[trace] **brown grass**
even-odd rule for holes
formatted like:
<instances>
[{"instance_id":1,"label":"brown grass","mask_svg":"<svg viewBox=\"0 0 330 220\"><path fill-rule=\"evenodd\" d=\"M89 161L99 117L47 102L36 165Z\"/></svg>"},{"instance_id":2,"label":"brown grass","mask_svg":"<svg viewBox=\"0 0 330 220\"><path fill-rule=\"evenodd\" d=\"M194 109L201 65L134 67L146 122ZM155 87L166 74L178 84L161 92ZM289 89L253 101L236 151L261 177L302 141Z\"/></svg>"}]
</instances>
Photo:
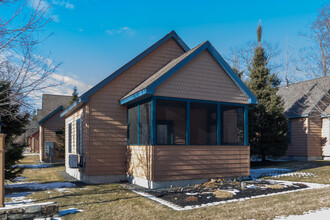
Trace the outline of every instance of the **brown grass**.
<instances>
[{"instance_id":1,"label":"brown grass","mask_svg":"<svg viewBox=\"0 0 330 220\"><path fill-rule=\"evenodd\" d=\"M82 209L84 212L61 217L65 219L118 219L122 220L127 219L223 219L271 219L277 216L299 214L311 210L316 210L322 207L330 207L330 188L303 191L280 195L249 200L240 202L236 202L215 206L185 211L175 211L171 209L136 194L124 188L119 184L102 184L98 185L91 185L74 188L69 192L60 192L56 190L49 190L50 193L44 192L36 192L26 197L36 200L35 202L42 202L53 201L58 202L61 210L71 208L75 208ZM317 173L321 174L320 178L303 179L306 181L326 182L325 178L330 179L330 166L323 166L321 167L308 168L309 172ZM64 168L56 167L43 169L36 171L45 174L24 173L24 175L29 174L31 178L48 181L50 173L57 172ZM54 180L60 180L56 174ZM49 172L45 170L49 169Z\"/></svg>"},{"instance_id":2,"label":"brown grass","mask_svg":"<svg viewBox=\"0 0 330 220\"><path fill-rule=\"evenodd\" d=\"M216 198L231 198L235 195L234 194L227 191L222 190L218 190L214 192L213 193Z\"/></svg>"}]
</instances>

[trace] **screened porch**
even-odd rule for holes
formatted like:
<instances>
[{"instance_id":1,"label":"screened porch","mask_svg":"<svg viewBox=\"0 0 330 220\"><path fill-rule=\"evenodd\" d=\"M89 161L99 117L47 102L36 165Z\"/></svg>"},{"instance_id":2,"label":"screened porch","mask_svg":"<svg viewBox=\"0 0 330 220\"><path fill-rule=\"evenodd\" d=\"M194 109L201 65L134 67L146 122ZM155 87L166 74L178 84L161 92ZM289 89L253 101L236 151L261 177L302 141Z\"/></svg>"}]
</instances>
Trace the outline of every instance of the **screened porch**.
<instances>
[{"instance_id":1,"label":"screened porch","mask_svg":"<svg viewBox=\"0 0 330 220\"><path fill-rule=\"evenodd\" d=\"M127 140L127 145L230 145L237 146L248 145L248 112L247 105L243 104L215 102L183 99L164 97L157 97L153 97L128 106L127 115L128 119Z\"/></svg>"}]
</instances>

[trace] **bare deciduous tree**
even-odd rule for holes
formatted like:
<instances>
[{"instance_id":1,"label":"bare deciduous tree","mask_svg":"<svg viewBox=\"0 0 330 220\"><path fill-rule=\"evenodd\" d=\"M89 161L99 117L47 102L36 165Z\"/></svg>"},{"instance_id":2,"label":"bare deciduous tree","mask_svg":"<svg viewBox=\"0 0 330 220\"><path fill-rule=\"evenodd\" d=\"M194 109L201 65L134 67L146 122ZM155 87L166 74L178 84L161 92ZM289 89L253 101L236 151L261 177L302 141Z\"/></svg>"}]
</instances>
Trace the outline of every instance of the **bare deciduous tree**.
<instances>
[{"instance_id":1,"label":"bare deciduous tree","mask_svg":"<svg viewBox=\"0 0 330 220\"><path fill-rule=\"evenodd\" d=\"M252 67L252 62L255 48L259 45L258 42L253 41L249 41L237 47L231 47L230 50L229 54L226 58L233 68L238 69L236 70L242 71L245 78L248 77L250 71ZM262 42L263 48L264 46L266 53L267 51L267 62L268 66L272 69L275 73L280 66L277 64L276 59L280 53L280 50L278 44L273 44L269 42Z\"/></svg>"},{"instance_id":2,"label":"bare deciduous tree","mask_svg":"<svg viewBox=\"0 0 330 220\"><path fill-rule=\"evenodd\" d=\"M49 82L50 76L55 72L60 64L52 61L48 56L41 56L37 51L37 45L44 41L37 36L46 24L51 20L49 12L49 5L42 0L2 0L0 3L0 82L9 83L10 92L4 91L2 93L8 93L10 102L2 100L0 100L0 106L11 104L18 104L28 109L32 107L29 97L32 93L42 90L50 86L58 85L58 82ZM0 112L1 115L14 114L10 111ZM1 11L6 11L6 13L1 13ZM1 16L4 14L9 16ZM15 115L10 115L14 117Z\"/></svg>"},{"instance_id":3,"label":"bare deciduous tree","mask_svg":"<svg viewBox=\"0 0 330 220\"><path fill-rule=\"evenodd\" d=\"M308 33L302 33L301 35L305 37L311 41L311 46L304 48L300 51L301 53L300 57L301 59L301 67L297 67L298 70L303 72L311 77L317 77L330 75L330 4L326 4L323 8L319 10L318 16L316 17L315 21L310 24L309 28L310 32Z\"/></svg>"}]
</instances>

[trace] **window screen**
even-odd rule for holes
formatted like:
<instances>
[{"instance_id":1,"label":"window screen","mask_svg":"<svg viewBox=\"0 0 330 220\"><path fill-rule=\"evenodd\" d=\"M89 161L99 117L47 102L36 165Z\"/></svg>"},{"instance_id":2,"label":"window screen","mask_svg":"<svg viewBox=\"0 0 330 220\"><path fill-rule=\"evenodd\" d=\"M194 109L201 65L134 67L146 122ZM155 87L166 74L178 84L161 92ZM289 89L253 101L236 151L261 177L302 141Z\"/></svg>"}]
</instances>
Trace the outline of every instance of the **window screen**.
<instances>
[{"instance_id":1,"label":"window screen","mask_svg":"<svg viewBox=\"0 0 330 220\"><path fill-rule=\"evenodd\" d=\"M217 145L217 105L215 104L203 103L191 102L190 107L190 143L193 145Z\"/></svg>"},{"instance_id":2,"label":"window screen","mask_svg":"<svg viewBox=\"0 0 330 220\"><path fill-rule=\"evenodd\" d=\"M186 144L186 103L184 102L168 100L157 100L156 103L156 144L163 145Z\"/></svg>"},{"instance_id":3,"label":"window screen","mask_svg":"<svg viewBox=\"0 0 330 220\"><path fill-rule=\"evenodd\" d=\"M150 102L146 102L146 103L140 105L140 115L139 113L140 118L139 123L140 121L139 127L140 125L139 133L140 131L140 145L147 145L151 144L151 104Z\"/></svg>"},{"instance_id":4,"label":"window screen","mask_svg":"<svg viewBox=\"0 0 330 220\"><path fill-rule=\"evenodd\" d=\"M138 106L134 106L136 107L129 108L128 111L129 122L128 123L128 130L129 144L132 145L137 145L138 143Z\"/></svg>"},{"instance_id":5,"label":"window screen","mask_svg":"<svg viewBox=\"0 0 330 220\"><path fill-rule=\"evenodd\" d=\"M221 118L222 126L221 124L222 132L222 144L229 145L243 145L244 143L244 108L242 107L228 106L222 106L221 108L222 120Z\"/></svg>"}]
</instances>

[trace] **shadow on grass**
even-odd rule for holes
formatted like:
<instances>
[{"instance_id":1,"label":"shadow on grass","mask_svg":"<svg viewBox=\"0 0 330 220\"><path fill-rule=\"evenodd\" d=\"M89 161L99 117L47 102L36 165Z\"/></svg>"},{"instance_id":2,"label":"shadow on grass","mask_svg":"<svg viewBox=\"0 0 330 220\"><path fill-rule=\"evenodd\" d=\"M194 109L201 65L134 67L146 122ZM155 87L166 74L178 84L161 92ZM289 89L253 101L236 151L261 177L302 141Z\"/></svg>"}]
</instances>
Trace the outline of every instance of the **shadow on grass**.
<instances>
[{"instance_id":1,"label":"shadow on grass","mask_svg":"<svg viewBox=\"0 0 330 220\"><path fill-rule=\"evenodd\" d=\"M251 160L250 165L252 169L265 168L271 167L282 168L287 168L292 170L293 171L300 171L308 169L317 168L328 166L330 166L330 161L283 161L267 161L269 160L261 162L257 161L258 162L252 161Z\"/></svg>"}]
</instances>

